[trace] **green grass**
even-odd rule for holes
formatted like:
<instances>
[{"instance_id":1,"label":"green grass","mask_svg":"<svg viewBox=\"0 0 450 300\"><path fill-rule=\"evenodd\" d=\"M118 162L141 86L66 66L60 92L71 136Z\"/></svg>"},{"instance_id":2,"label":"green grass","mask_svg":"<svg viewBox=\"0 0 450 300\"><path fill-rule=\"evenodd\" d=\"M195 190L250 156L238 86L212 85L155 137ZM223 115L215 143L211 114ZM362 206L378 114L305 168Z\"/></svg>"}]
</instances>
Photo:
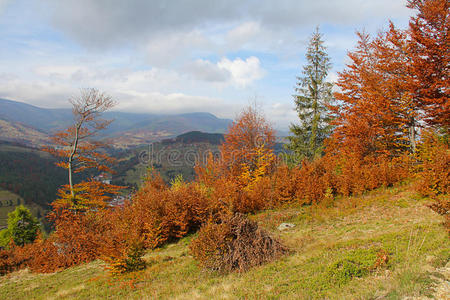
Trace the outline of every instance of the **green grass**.
<instances>
[{"instance_id":1,"label":"green grass","mask_svg":"<svg viewBox=\"0 0 450 300\"><path fill-rule=\"evenodd\" d=\"M371 192L364 196L338 199L332 208L287 206L281 209L262 212L251 217L279 238L293 250L291 254L279 260L253 269L243 274L234 273L223 275L202 270L189 254L188 246L192 236L186 237L178 242L147 253L145 258L149 265L145 270L115 278L108 275L103 262L98 261L52 274L32 274L27 271L15 272L0 279L0 299L122 299L324 299L373 299L380 297L387 299L400 299L406 296L432 296L435 282L434 270L447 264L450 258L448 235L442 225L442 219L424 205L426 200L419 197L406 186ZM388 253L388 261L379 268L372 268L380 248ZM282 222L291 222L297 226L281 233L275 229Z\"/></svg>"}]
</instances>

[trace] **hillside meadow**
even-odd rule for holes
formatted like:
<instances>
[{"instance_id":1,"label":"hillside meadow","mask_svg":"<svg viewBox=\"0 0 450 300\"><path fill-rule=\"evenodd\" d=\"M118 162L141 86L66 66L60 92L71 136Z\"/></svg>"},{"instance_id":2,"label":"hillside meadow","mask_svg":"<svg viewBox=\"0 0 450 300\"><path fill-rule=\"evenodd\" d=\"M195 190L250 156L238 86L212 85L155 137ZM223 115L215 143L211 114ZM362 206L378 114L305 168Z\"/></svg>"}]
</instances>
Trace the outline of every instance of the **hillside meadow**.
<instances>
[{"instance_id":1,"label":"hillside meadow","mask_svg":"<svg viewBox=\"0 0 450 300\"><path fill-rule=\"evenodd\" d=\"M425 299L429 298L444 299L449 296L448 282L450 273L450 245L447 232L442 225L444 219L425 206L431 200L419 196L407 183L390 188L381 188L357 197L342 197L331 204L306 206L288 205L276 210L267 210L249 217L278 238L292 251L281 259L252 269L244 273L233 272L226 274L203 270L189 253L188 244L195 235L188 236L178 241L145 253L144 258L148 265L145 270L114 277L106 269L106 264L99 260L67 269L60 272L47 274L34 274L25 269L0 277L0 299L7 299L168 299L244 299L248 298L283 299L405 299ZM276 228L283 222L293 223L295 227L281 232ZM380 252L386 256L377 268L364 272L365 268L374 266L378 260Z\"/></svg>"}]
</instances>

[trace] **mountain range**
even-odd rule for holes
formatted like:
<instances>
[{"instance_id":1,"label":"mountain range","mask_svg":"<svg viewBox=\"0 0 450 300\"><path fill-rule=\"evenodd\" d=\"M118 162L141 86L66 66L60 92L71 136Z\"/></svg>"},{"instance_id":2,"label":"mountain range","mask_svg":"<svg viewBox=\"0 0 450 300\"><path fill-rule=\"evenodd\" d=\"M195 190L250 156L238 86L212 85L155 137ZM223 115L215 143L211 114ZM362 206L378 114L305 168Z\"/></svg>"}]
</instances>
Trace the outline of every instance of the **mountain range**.
<instances>
[{"instance_id":1,"label":"mountain range","mask_svg":"<svg viewBox=\"0 0 450 300\"><path fill-rule=\"evenodd\" d=\"M199 131L215 133L224 133L232 120L219 118L210 113L204 112L177 114L152 114L111 111L103 113L103 118L114 120L108 128L103 132L104 136L109 138L116 147L124 147L156 141L166 138L170 138L191 131ZM0 99L0 139L41 145L47 143L49 135L70 125L72 120L72 112L70 108L53 109L43 108L12 100Z\"/></svg>"}]
</instances>

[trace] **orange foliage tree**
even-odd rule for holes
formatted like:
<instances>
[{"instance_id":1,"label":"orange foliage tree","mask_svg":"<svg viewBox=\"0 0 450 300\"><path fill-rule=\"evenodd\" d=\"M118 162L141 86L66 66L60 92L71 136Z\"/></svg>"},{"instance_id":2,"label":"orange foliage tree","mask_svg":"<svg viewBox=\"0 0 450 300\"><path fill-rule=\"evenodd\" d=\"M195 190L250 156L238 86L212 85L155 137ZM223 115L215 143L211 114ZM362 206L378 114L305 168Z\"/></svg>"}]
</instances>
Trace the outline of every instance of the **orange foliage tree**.
<instances>
[{"instance_id":1,"label":"orange foliage tree","mask_svg":"<svg viewBox=\"0 0 450 300\"><path fill-rule=\"evenodd\" d=\"M257 108L250 106L243 110L235 122L230 127L225 137L225 141L220 147L222 167L226 175L238 178L245 173L250 177L258 176L259 173L267 173L274 159L271 155L273 146L275 141L275 134L272 127Z\"/></svg>"},{"instance_id":2,"label":"orange foliage tree","mask_svg":"<svg viewBox=\"0 0 450 300\"><path fill-rule=\"evenodd\" d=\"M450 63L450 53L449 49L450 41L449 31L450 25L450 4L448 0L408 0L408 7L417 11L417 15L410 19L408 33L408 55L411 59L411 72L413 76L411 88L421 108L425 113L425 121L430 125L441 127L448 132L450 121L449 81Z\"/></svg>"},{"instance_id":3,"label":"orange foliage tree","mask_svg":"<svg viewBox=\"0 0 450 300\"><path fill-rule=\"evenodd\" d=\"M93 178L82 182L74 183L73 174L80 173L89 170L112 173L111 164L115 161L102 149L107 145L94 139L97 132L104 129L109 125L110 121L101 119L101 113L114 106L114 102L111 97L94 89L84 89L80 96L70 99L73 107L74 124L68 128L55 134L53 140L55 147L46 147L45 150L59 158L57 165L68 170L68 184L60 188L58 192L58 198L52 203L53 209L48 218L53 221L55 229L51 236L53 243L57 248L60 259L67 266L73 265L93 260L101 255L104 244L103 237L113 228L105 216L108 203L114 195L119 193L123 187L105 183Z\"/></svg>"},{"instance_id":4,"label":"orange foliage tree","mask_svg":"<svg viewBox=\"0 0 450 300\"><path fill-rule=\"evenodd\" d=\"M85 210L98 207L104 207L111 194L116 194L120 189L120 187L92 180L75 184L73 181L73 175L91 169L101 172L113 172L110 166L115 160L102 150L107 144L93 139L97 132L106 128L112 121L100 119L102 113L114 106L114 102L111 97L94 89L83 89L80 96L72 98L69 100L73 107L74 124L70 126L65 130L56 133L52 138L55 147L46 147L43 149L61 160L56 164L68 170L68 185L62 187L59 191L59 199L53 203L54 207L60 206L67 208L78 210Z\"/></svg>"},{"instance_id":5,"label":"orange foliage tree","mask_svg":"<svg viewBox=\"0 0 450 300\"><path fill-rule=\"evenodd\" d=\"M395 29L391 27L392 31L380 34L377 38L372 40L367 34L359 33L360 38L356 51L348 53L351 62L344 71L340 72L337 84L342 91L335 93L337 104L331 107L335 115L334 123L336 127L331 140L328 143L328 151L349 152L364 157L368 155L396 155L414 147L415 117L416 110L410 94L408 93L405 85L406 79L402 78L402 66L405 58L403 54L396 55L405 37L401 34L396 34Z\"/></svg>"},{"instance_id":6,"label":"orange foliage tree","mask_svg":"<svg viewBox=\"0 0 450 300\"><path fill-rule=\"evenodd\" d=\"M242 212L253 212L269 205L270 199L270 181L267 176L271 174L275 168L276 158L272 149L275 142L275 136L274 131L269 123L255 107L246 107L229 128L224 141L220 148L220 157L211 156L206 164L196 167L198 182L205 185L212 190L211 196L214 203L220 202L232 210Z\"/></svg>"}]
</instances>

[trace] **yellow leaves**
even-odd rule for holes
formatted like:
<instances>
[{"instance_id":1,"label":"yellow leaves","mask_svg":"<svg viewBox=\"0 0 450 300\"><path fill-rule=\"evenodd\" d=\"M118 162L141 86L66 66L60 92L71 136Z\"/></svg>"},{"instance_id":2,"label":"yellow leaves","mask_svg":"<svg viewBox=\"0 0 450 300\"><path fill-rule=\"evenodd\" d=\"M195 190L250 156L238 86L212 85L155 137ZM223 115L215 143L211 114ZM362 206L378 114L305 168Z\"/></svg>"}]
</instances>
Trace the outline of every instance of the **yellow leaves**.
<instances>
[{"instance_id":1,"label":"yellow leaves","mask_svg":"<svg viewBox=\"0 0 450 300\"><path fill-rule=\"evenodd\" d=\"M85 211L93 209L98 209L105 208L114 195L116 195L125 187L108 184L93 180L84 182L74 185L74 196L71 195L70 188L68 185L62 186L58 191L58 199L52 204L54 208L62 208L80 211Z\"/></svg>"},{"instance_id":2,"label":"yellow leaves","mask_svg":"<svg viewBox=\"0 0 450 300\"><path fill-rule=\"evenodd\" d=\"M272 150L268 149L263 145L256 148L254 156L250 162L246 163L242 163L242 172L239 178L239 182L247 189L252 189L255 183L265 176L268 175L273 168L276 159L275 155Z\"/></svg>"}]
</instances>

